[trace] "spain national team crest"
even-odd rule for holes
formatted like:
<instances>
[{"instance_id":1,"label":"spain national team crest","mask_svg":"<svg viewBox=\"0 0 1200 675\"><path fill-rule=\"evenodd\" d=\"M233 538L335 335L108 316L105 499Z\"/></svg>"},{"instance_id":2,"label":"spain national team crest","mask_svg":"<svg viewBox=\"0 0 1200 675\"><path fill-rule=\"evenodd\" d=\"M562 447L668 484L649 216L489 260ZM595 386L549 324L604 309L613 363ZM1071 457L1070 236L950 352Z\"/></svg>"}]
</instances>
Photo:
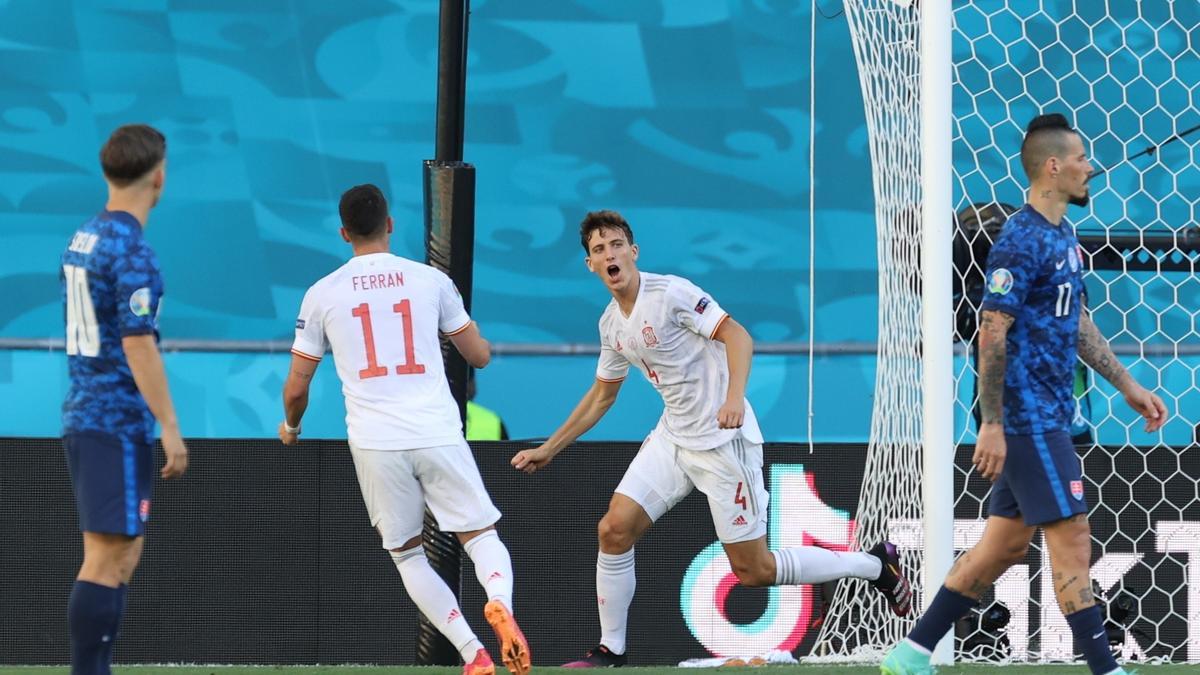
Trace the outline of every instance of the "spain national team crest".
<instances>
[{"instance_id":1,"label":"spain national team crest","mask_svg":"<svg viewBox=\"0 0 1200 675\"><path fill-rule=\"evenodd\" d=\"M1084 488L1081 480L1074 480L1070 482L1070 490L1073 497L1077 500L1082 500L1084 496Z\"/></svg>"},{"instance_id":2,"label":"spain national team crest","mask_svg":"<svg viewBox=\"0 0 1200 675\"><path fill-rule=\"evenodd\" d=\"M655 334L654 330L651 326L647 326L642 329L642 333L646 347L651 348L657 345L659 341Z\"/></svg>"}]
</instances>

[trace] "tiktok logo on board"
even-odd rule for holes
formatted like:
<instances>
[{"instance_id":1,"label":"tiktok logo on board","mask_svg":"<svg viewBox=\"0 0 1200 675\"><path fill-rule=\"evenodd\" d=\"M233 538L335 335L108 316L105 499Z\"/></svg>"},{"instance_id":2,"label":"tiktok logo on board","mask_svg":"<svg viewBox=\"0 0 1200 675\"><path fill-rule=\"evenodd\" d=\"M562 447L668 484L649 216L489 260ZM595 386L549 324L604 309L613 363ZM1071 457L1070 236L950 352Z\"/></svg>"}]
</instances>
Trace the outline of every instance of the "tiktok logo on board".
<instances>
[{"instance_id":1,"label":"tiktok logo on board","mask_svg":"<svg viewBox=\"0 0 1200 675\"><path fill-rule=\"evenodd\" d=\"M812 623L814 606L812 586L778 586L769 588L766 608L758 619L748 625L730 622L725 608L731 590L739 583L719 542L714 542L695 557L684 575L680 594L681 611L692 634L713 656L734 656L766 653L772 650L791 651L803 640ZM833 550L846 551L851 541L854 523L848 512L832 508L825 504L816 492L812 473L806 472L802 464L775 464L770 466L770 508L768 524L768 547L774 549L815 544Z\"/></svg>"}]
</instances>

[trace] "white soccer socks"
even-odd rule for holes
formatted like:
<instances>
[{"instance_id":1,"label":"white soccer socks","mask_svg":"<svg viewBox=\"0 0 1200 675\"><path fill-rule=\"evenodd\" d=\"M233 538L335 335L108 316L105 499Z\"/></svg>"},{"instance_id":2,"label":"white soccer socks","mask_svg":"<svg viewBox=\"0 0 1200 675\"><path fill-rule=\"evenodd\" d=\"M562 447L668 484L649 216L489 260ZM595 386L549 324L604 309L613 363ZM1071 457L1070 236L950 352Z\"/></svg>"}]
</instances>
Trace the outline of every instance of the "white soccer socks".
<instances>
[{"instance_id":1,"label":"white soccer socks","mask_svg":"<svg viewBox=\"0 0 1200 675\"><path fill-rule=\"evenodd\" d=\"M627 615L636 589L635 558L634 548L621 554L598 553L596 581L597 596L601 633L600 643L617 655L625 654L626 647Z\"/></svg>"},{"instance_id":2,"label":"white soccer socks","mask_svg":"<svg viewBox=\"0 0 1200 675\"><path fill-rule=\"evenodd\" d=\"M454 595L444 581L429 564L421 545L404 551L389 551L402 578L406 591L423 614L456 648L466 663L472 663L477 651L483 647L464 618Z\"/></svg>"},{"instance_id":3,"label":"white soccer socks","mask_svg":"<svg viewBox=\"0 0 1200 675\"><path fill-rule=\"evenodd\" d=\"M498 600L513 613L513 575L510 554L495 530L488 530L466 542L464 549L473 562L477 579L487 594L489 601Z\"/></svg>"},{"instance_id":4,"label":"white soccer socks","mask_svg":"<svg viewBox=\"0 0 1200 675\"><path fill-rule=\"evenodd\" d=\"M882 567L881 561L875 556L862 552L846 553L833 551L817 547L804 546L771 551L776 560L776 585L789 585L821 583L845 577L852 577L873 580L879 577Z\"/></svg>"}]
</instances>

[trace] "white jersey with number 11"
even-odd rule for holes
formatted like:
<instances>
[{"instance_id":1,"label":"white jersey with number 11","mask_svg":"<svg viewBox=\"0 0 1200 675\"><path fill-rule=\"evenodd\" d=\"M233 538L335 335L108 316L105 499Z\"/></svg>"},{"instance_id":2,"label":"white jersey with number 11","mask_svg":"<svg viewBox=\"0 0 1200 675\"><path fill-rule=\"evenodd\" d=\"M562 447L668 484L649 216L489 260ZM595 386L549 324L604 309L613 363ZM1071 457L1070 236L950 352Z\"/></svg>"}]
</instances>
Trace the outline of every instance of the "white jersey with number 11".
<instances>
[{"instance_id":1,"label":"white jersey with number 11","mask_svg":"<svg viewBox=\"0 0 1200 675\"><path fill-rule=\"evenodd\" d=\"M337 270L317 282L306 292L297 321L292 353L318 362L328 348L332 350L345 399L347 432L350 443L359 448L378 450L399 450L456 444L463 439L458 408L447 385L438 332L452 335L465 329L471 324L461 298L448 276L429 266L387 253L377 253L354 257Z\"/></svg>"}]
</instances>

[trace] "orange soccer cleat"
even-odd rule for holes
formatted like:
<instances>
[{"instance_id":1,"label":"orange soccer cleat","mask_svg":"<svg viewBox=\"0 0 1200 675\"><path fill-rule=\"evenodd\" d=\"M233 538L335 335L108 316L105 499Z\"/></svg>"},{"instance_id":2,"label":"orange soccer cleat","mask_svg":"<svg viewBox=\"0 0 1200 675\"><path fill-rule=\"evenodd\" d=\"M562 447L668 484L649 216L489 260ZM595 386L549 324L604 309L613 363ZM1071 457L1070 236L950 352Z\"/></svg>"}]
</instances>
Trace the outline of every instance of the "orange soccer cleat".
<instances>
[{"instance_id":1,"label":"orange soccer cleat","mask_svg":"<svg viewBox=\"0 0 1200 675\"><path fill-rule=\"evenodd\" d=\"M490 656L485 649L478 649L473 661L464 665L463 671L463 675L495 675L495 666Z\"/></svg>"},{"instance_id":2,"label":"orange soccer cleat","mask_svg":"<svg viewBox=\"0 0 1200 675\"><path fill-rule=\"evenodd\" d=\"M500 601L492 600L486 604L484 610L485 618L492 627L499 642L502 660L512 675L527 675L531 669L531 653L526 639L511 613Z\"/></svg>"}]
</instances>

